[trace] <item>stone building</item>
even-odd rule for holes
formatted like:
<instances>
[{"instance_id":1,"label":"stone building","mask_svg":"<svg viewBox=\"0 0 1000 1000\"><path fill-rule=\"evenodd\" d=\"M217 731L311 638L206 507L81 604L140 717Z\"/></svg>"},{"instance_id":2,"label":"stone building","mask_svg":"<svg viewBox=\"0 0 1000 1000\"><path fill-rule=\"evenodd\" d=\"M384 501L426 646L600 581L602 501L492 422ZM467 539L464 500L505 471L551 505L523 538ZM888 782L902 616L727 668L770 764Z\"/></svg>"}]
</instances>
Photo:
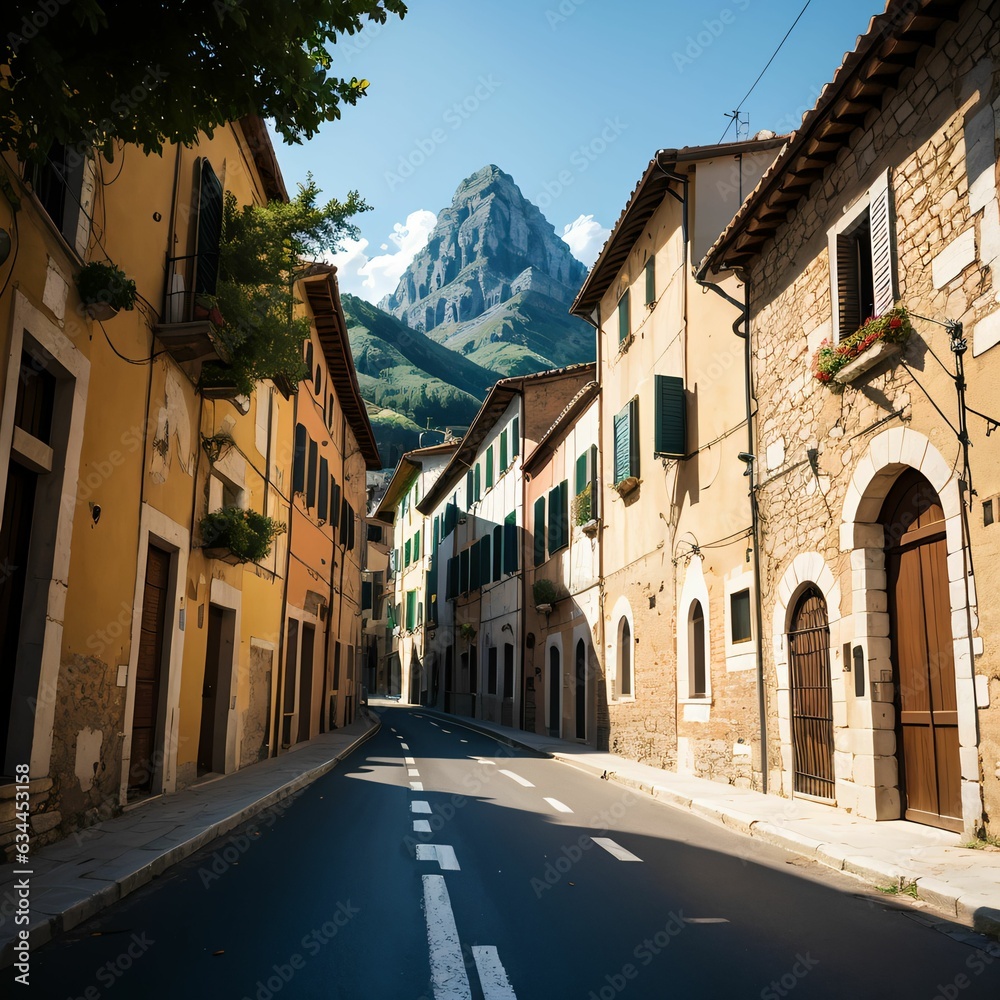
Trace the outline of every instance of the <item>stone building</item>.
<instances>
[{"instance_id":1,"label":"stone building","mask_svg":"<svg viewBox=\"0 0 1000 1000\"><path fill-rule=\"evenodd\" d=\"M970 834L996 830L1000 804L1000 603L994 598L1000 578L1000 443L996 436L1000 372L1000 309L996 271L1000 249L997 191L997 144L1000 115L1000 4L994 0L890 2L847 57L786 147L704 260L699 273L735 268L747 284L752 350L754 489L759 509L766 721L771 788L785 795L808 795L871 819L905 819Z\"/></svg>"},{"instance_id":2,"label":"stone building","mask_svg":"<svg viewBox=\"0 0 1000 1000\"><path fill-rule=\"evenodd\" d=\"M744 394L746 342L736 331L743 291L733 274L698 283L692 275L692 263L705 252L786 141L769 133L747 142L658 151L648 165L574 303L573 312L596 326L598 339L598 548L602 598L597 643L606 683L600 697L609 749L635 760L742 785L761 785L757 683L759 630L750 612L755 588L748 481L739 454L747 448Z\"/></svg>"}]
</instances>

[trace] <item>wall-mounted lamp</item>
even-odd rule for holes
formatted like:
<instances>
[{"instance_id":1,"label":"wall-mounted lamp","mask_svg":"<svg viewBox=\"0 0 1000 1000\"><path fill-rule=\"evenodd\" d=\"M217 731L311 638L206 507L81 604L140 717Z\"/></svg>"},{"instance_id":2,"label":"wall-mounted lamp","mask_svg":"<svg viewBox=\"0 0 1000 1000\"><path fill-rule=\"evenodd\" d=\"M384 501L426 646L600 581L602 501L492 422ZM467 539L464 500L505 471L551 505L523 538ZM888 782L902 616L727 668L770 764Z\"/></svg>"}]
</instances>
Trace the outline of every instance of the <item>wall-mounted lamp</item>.
<instances>
[{"instance_id":1,"label":"wall-mounted lamp","mask_svg":"<svg viewBox=\"0 0 1000 1000\"><path fill-rule=\"evenodd\" d=\"M753 473L753 466L756 459L753 454L746 452L739 452L737 458L746 464L746 469L743 476L750 477Z\"/></svg>"}]
</instances>

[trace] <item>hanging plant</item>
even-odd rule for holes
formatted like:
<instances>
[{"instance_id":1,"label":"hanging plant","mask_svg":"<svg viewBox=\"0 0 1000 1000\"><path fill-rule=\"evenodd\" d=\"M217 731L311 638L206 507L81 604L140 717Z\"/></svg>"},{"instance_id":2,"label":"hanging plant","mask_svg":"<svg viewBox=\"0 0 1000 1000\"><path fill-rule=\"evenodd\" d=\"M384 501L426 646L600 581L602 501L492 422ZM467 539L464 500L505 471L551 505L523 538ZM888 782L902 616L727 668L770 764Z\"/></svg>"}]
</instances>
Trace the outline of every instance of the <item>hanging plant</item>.
<instances>
[{"instance_id":1,"label":"hanging plant","mask_svg":"<svg viewBox=\"0 0 1000 1000\"><path fill-rule=\"evenodd\" d=\"M540 605L554 605L558 599L558 594L556 586L551 580L545 578L541 578L534 581L532 589L532 594L536 607Z\"/></svg>"},{"instance_id":2,"label":"hanging plant","mask_svg":"<svg viewBox=\"0 0 1000 1000\"><path fill-rule=\"evenodd\" d=\"M854 333L834 345L825 338L813 358L812 370L815 380L825 384L832 382L839 371L879 342L904 344L912 332L909 314L904 306L899 305L878 317L870 318Z\"/></svg>"},{"instance_id":3,"label":"hanging plant","mask_svg":"<svg viewBox=\"0 0 1000 1000\"><path fill-rule=\"evenodd\" d=\"M221 548L227 550L241 562L259 562L269 555L274 539L286 530L285 524L255 511L234 506L228 506L207 515L200 524L204 549Z\"/></svg>"},{"instance_id":4,"label":"hanging plant","mask_svg":"<svg viewBox=\"0 0 1000 1000\"><path fill-rule=\"evenodd\" d=\"M76 286L82 301L94 318L109 318L122 309L133 310L136 297L136 286L134 280L128 278L121 269L110 263L93 261L84 265L76 276Z\"/></svg>"}]
</instances>

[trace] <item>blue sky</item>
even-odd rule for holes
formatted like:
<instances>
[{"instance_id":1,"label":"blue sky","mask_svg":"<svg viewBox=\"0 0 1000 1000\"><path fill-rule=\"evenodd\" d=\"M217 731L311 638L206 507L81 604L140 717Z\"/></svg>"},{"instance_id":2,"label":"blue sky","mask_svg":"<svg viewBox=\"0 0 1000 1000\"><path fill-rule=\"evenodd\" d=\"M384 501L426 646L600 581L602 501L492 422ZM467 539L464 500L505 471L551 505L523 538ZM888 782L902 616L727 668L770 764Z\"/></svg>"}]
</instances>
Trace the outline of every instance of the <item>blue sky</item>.
<instances>
[{"instance_id":1,"label":"blue sky","mask_svg":"<svg viewBox=\"0 0 1000 1000\"><path fill-rule=\"evenodd\" d=\"M372 81L367 96L307 144L288 147L276 138L278 158L290 188L311 170L325 195L341 196L356 187L374 209L358 218L363 238L337 257L342 288L375 301L392 288L461 180L489 162L508 172L586 264L591 264L653 153L659 148L718 142L729 122L724 114L737 106L802 8L802 0L412 0L407 16L342 39L333 49L335 72ZM795 127L873 16L885 7L879 0L814 0L744 107L751 135L763 128L783 132Z\"/></svg>"}]
</instances>

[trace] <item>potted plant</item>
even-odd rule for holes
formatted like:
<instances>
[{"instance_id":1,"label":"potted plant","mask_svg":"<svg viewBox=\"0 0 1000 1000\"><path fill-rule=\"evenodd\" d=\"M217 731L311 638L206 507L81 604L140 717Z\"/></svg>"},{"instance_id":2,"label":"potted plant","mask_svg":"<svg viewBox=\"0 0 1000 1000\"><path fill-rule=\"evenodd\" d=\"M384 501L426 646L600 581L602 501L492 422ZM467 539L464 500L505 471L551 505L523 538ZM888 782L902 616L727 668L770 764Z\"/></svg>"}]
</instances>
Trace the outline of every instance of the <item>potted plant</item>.
<instances>
[{"instance_id":1,"label":"potted plant","mask_svg":"<svg viewBox=\"0 0 1000 1000\"><path fill-rule=\"evenodd\" d=\"M258 562L269 556L274 539L285 530L285 525L256 511L229 505L207 515L201 521L202 546L211 557L212 550L224 550L233 556L237 562Z\"/></svg>"},{"instance_id":2,"label":"potted plant","mask_svg":"<svg viewBox=\"0 0 1000 1000\"><path fill-rule=\"evenodd\" d=\"M193 315L195 319L208 319L214 326L222 328L226 323L219 307L219 301L217 296L200 293L196 293L194 301Z\"/></svg>"},{"instance_id":3,"label":"potted plant","mask_svg":"<svg viewBox=\"0 0 1000 1000\"><path fill-rule=\"evenodd\" d=\"M459 628L459 632L462 638L471 643L475 640L477 632L474 626L470 622L460 624Z\"/></svg>"},{"instance_id":4,"label":"potted plant","mask_svg":"<svg viewBox=\"0 0 1000 1000\"><path fill-rule=\"evenodd\" d=\"M536 611L546 614L551 613L553 607L559 598L556 586L552 581L545 578L539 578L533 582L532 593Z\"/></svg>"},{"instance_id":5,"label":"potted plant","mask_svg":"<svg viewBox=\"0 0 1000 1000\"><path fill-rule=\"evenodd\" d=\"M136 296L136 288L134 280L128 278L122 270L113 264L95 261L91 261L83 266L76 276L77 290L89 316L94 319L101 320L113 318L121 309L129 310L133 309Z\"/></svg>"},{"instance_id":6,"label":"potted plant","mask_svg":"<svg viewBox=\"0 0 1000 1000\"><path fill-rule=\"evenodd\" d=\"M881 360L901 350L912 331L909 315L904 306L899 305L877 317L871 317L854 333L835 344L824 339L813 358L812 370L814 378L821 383L843 385L858 377Z\"/></svg>"}]
</instances>

